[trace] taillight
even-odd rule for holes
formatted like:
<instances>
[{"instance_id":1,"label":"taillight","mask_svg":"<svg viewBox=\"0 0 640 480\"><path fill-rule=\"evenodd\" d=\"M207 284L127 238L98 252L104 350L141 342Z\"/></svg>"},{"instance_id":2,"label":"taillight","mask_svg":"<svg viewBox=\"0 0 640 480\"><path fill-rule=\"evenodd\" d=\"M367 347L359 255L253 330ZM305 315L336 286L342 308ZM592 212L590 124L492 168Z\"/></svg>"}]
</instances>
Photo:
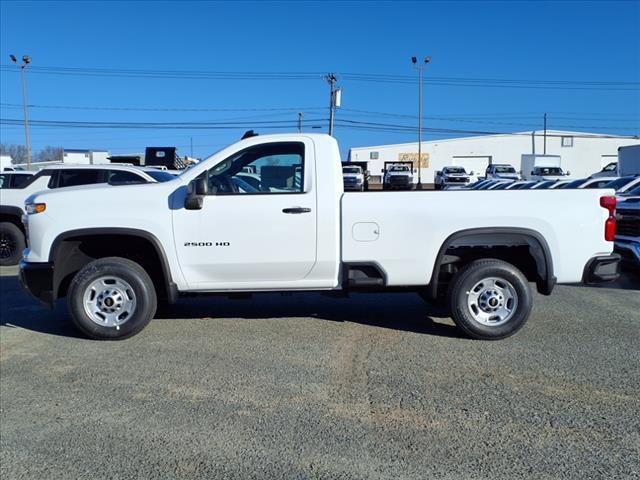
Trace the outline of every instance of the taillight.
<instances>
[{"instance_id":1,"label":"taillight","mask_svg":"<svg viewBox=\"0 0 640 480\"><path fill-rule=\"evenodd\" d=\"M616 204L616 196L606 196L600 198L600 206L608 210L609 215L605 222L605 228L604 235L606 241L614 241L615 238L616 228L615 210Z\"/></svg>"}]
</instances>

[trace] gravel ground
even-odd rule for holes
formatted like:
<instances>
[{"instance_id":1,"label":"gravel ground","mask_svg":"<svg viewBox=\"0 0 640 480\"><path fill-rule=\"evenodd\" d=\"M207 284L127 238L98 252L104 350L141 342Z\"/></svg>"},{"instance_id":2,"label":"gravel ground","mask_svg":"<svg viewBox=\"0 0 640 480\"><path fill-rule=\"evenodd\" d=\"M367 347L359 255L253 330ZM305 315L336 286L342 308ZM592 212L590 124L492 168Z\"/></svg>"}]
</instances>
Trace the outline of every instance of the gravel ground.
<instances>
[{"instance_id":1,"label":"gravel ground","mask_svg":"<svg viewBox=\"0 0 640 480\"><path fill-rule=\"evenodd\" d=\"M68 320L63 302L53 311L42 310L20 290L12 270L4 270L0 282L0 478L71 479L238 478L487 479L640 478L640 286L629 278L610 288L558 287L551 298L536 296L534 312L526 327L516 336L499 342L479 342L460 337L450 320L411 294L355 295L348 299L333 299L314 294L285 296L265 295L246 301L211 298L188 299L160 314L142 334L123 342L102 343L79 338Z\"/></svg>"}]
</instances>

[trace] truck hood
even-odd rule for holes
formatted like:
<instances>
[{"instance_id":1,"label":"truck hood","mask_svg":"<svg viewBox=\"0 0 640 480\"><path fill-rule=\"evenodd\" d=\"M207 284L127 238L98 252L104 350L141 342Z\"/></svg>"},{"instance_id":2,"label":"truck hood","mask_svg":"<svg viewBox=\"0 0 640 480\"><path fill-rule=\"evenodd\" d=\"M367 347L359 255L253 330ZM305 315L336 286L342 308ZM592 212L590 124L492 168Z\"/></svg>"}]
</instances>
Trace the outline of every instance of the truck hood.
<instances>
[{"instance_id":1,"label":"truck hood","mask_svg":"<svg viewBox=\"0 0 640 480\"><path fill-rule=\"evenodd\" d=\"M390 176L401 176L406 177L411 176L411 172L391 172L391 171L387 173Z\"/></svg>"},{"instance_id":2,"label":"truck hood","mask_svg":"<svg viewBox=\"0 0 640 480\"><path fill-rule=\"evenodd\" d=\"M77 203L78 205L98 201L120 200L123 198L131 197L129 201L134 202L137 197L150 195L153 196L162 196L161 190L172 191L179 187L182 183L173 181L159 183L149 183L125 185L112 185L105 183L101 184L83 185L36 192L28 197L25 202L31 201L42 202L52 201L57 202L59 201Z\"/></svg>"},{"instance_id":3,"label":"truck hood","mask_svg":"<svg viewBox=\"0 0 640 480\"><path fill-rule=\"evenodd\" d=\"M500 179L519 180L519 178L520 178L518 174L492 174L493 178Z\"/></svg>"},{"instance_id":4,"label":"truck hood","mask_svg":"<svg viewBox=\"0 0 640 480\"><path fill-rule=\"evenodd\" d=\"M343 174L343 178L348 179L361 179L363 178L363 174Z\"/></svg>"}]
</instances>

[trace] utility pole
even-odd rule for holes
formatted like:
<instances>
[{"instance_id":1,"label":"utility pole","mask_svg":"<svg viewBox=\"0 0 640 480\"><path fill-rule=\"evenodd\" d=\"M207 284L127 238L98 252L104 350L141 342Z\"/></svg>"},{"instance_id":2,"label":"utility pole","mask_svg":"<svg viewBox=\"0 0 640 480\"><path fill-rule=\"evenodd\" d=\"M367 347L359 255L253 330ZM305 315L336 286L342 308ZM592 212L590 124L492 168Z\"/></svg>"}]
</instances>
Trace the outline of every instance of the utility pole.
<instances>
[{"instance_id":1,"label":"utility pole","mask_svg":"<svg viewBox=\"0 0 640 480\"><path fill-rule=\"evenodd\" d=\"M190 137L190 154L191 158L195 158L193 156L193 137Z\"/></svg>"},{"instance_id":2,"label":"utility pole","mask_svg":"<svg viewBox=\"0 0 640 480\"><path fill-rule=\"evenodd\" d=\"M30 138L29 132L28 119L27 97L26 88L26 69L27 65L31 63L31 57L25 54L22 59L23 61L22 65L19 65L21 72L22 87L23 101L24 115L25 133L26 147L27 167L28 170L31 170ZM11 54L10 58L17 66L18 64L15 55Z\"/></svg>"},{"instance_id":3,"label":"utility pole","mask_svg":"<svg viewBox=\"0 0 640 480\"><path fill-rule=\"evenodd\" d=\"M333 137L333 131L335 111L335 83L337 79L334 73L330 73L325 76L325 80L329 83L330 87L330 99L329 114L330 112L329 121L329 129L328 134Z\"/></svg>"},{"instance_id":4,"label":"utility pole","mask_svg":"<svg viewBox=\"0 0 640 480\"><path fill-rule=\"evenodd\" d=\"M298 112L298 122L297 124L298 128L298 132L301 133L302 131L302 126L303 114L302 112Z\"/></svg>"},{"instance_id":5,"label":"utility pole","mask_svg":"<svg viewBox=\"0 0 640 480\"><path fill-rule=\"evenodd\" d=\"M414 67L418 70L418 161L417 159L418 167L418 181L416 185L416 190L422 190L421 175L421 162L422 154L421 150L422 136L422 93L423 71L427 64L431 61L431 56L424 57L424 64L418 64L416 56L411 58Z\"/></svg>"},{"instance_id":6,"label":"utility pole","mask_svg":"<svg viewBox=\"0 0 640 480\"><path fill-rule=\"evenodd\" d=\"M544 116L544 124L543 143L543 154L547 155L546 154L546 150L547 132L547 114L545 111Z\"/></svg>"}]
</instances>

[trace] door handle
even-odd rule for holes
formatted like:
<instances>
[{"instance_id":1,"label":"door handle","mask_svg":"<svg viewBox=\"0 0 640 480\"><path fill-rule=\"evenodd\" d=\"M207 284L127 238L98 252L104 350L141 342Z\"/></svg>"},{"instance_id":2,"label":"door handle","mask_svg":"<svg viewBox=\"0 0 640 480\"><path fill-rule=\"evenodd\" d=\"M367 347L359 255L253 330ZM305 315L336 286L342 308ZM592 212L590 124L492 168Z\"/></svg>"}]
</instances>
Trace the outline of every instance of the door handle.
<instances>
[{"instance_id":1,"label":"door handle","mask_svg":"<svg viewBox=\"0 0 640 480\"><path fill-rule=\"evenodd\" d=\"M290 208L285 208L281 211L286 214L296 214L307 213L311 212L311 208L295 207L288 207Z\"/></svg>"}]
</instances>

